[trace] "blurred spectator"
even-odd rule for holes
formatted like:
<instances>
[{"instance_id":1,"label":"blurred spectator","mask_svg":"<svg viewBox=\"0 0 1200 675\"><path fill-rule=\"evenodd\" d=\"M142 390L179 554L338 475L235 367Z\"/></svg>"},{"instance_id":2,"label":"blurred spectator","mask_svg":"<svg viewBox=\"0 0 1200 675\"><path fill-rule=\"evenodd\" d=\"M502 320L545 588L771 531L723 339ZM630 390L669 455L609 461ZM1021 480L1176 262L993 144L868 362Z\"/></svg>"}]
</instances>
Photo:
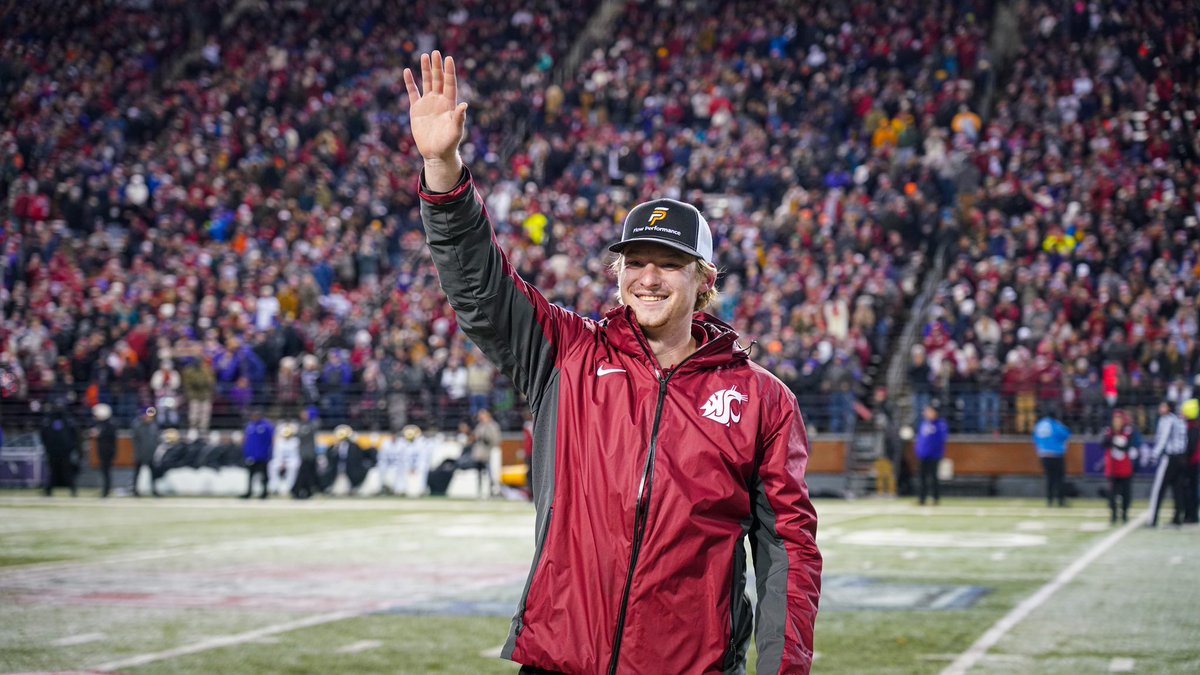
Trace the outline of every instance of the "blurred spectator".
<instances>
[{"instance_id":1,"label":"blurred spectator","mask_svg":"<svg viewBox=\"0 0 1200 675\"><path fill-rule=\"evenodd\" d=\"M940 417L937 407L928 404L922 411L923 420L917 429L914 445L914 449L919 465L919 473L918 504L924 505L928 497L932 497L933 504L938 505L940 498L940 483L938 473L939 464L944 457L947 438L949 432L947 422Z\"/></svg>"},{"instance_id":2,"label":"blurred spectator","mask_svg":"<svg viewBox=\"0 0 1200 675\"><path fill-rule=\"evenodd\" d=\"M72 497L77 496L76 477L80 466L81 440L77 426L60 403L54 403L42 422L40 430L40 440L46 454L48 473L43 489L45 496L51 496L55 487L65 487L69 489Z\"/></svg>"},{"instance_id":3,"label":"blurred spectator","mask_svg":"<svg viewBox=\"0 0 1200 675\"><path fill-rule=\"evenodd\" d=\"M270 421L263 418L261 410L255 407L249 409L249 420L244 430L243 443L243 454L248 472L248 480L246 492L241 495L241 499L248 499L252 496L255 477L259 477L261 484L260 499L266 499L269 493L268 484L269 465L274 455L274 441L275 431L274 426Z\"/></svg>"},{"instance_id":4,"label":"blurred spectator","mask_svg":"<svg viewBox=\"0 0 1200 675\"><path fill-rule=\"evenodd\" d=\"M354 438L354 429L348 425L339 425L334 429L335 441L325 452L327 463L324 475L321 482L324 491L331 491L335 494L356 494L365 479L367 472L375 462L375 452L366 452Z\"/></svg>"},{"instance_id":5,"label":"blurred spectator","mask_svg":"<svg viewBox=\"0 0 1200 675\"><path fill-rule=\"evenodd\" d=\"M93 409L93 416L95 421L90 434L95 440L96 454L101 473L102 481L101 498L107 498L111 491L111 469L116 456L117 448L117 429L112 420L112 410L108 404L97 404Z\"/></svg>"},{"instance_id":6,"label":"blurred spectator","mask_svg":"<svg viewBox=\"0 0 1200 675\"><path fill-rule=\"evenodd\" d=\"M921 345L914 345L911 351L911 361L907 373L907 383L912 395L912 404L915 415L914 427L919 427L924 417L924 411L932 403L932 372L926 360L926 349Z\"/></svg>"},{"instance_id":7,"label":"blurred spectator","mask_svg":"<svg viewBox=\"0 0 1200 675\"><path fill-rule=\"evenodd\" d=\"M278 438L274 441L272 455L267 465L267 493L274 495L285 495L293 492L299 473L301 463L300 452L300 441L297 435L297 427L294 422L287 421L279 425Z\"/></svg>"},{"instance_id":8,"label":"blurred spectator","mask_svg":"<svg viewBox=\"0 0 1200 675\"><path fill-rule=\"evenodd\" d=\"M142 468L148 469L150 473L150 484L152 494L156 497L160 496L157 486L158 473L155 467L155 452L158 446L160 433L156 417L156 409L148 406L132 423L131 431L134 459L134 469L132 479L131 491L134 496L140 496L138 485Z\"/></svg>"},{"instance_id":9,"label":"blurred spectator","mask_svg":"<svg viewBox=\"0 0 1200 675\"><path fill-rule=\"evenodd\" d=\"M180 396L182 389L182 380L179 372L174 368L172 359L166 358L160 361L159 366L151 375L149 384L153 396L154 404L160 412L160 419L163 424L173 427L178 426L180 421L178 409L181 403Z\"/></svg>"},{"instance_id":10,"label":"blurred spectator","mask_svg":"<svg viewBox=\"0 0 1200 675\"><path fill-rule=\"evenodd\" d=\"M871 424L878 435L877 458L874 464L877 494L893 497L897 495L897 480L902 460L902 444L897 423L888 400L888 391L882 387L878 387L872 392L871 409Z\"/></svg>"},{"instance_id":11,"label":"blurred spectator","mask_svg":"<svg viewBox=\"0 0 1200 675\"><path fill-rule=\"evenodd\" d=\"M1138 454L1142 446L1141 434L1132 424L1123 410L1115 409L1112 415L1111 425L1105 428L1102 433L1102 444L1105 450L1104 461L1104 472L1109 481L1108 498L1110 510L1110 524L1116 524L1119 510L1121 522L1127 522L1129 505L1131 500L1131 487Z\"/></svg>"},{"instance_id":12,"label":"blurred spectator","mask_svg":"<svg viewBox=\"0 0 1200 675\"><path fill-rule=\"evenodd\" d=\"M1033 439L1039 459L1042 463L1046 484L1046 498L1047 506L1066 506L1065 483L1065 457L1071 432L1063 423L1049 414L1040 418L1034 426Z\"/></svg>"},{"instance_id":13,"label":"blurred spectator","mask_svg":"<svg viewBox=\"0 0 1200 675\"><path fill-rule=\"evenodd\" d=\"M471 446L470 450L471 468L476 469L478 476L478 495L480 499L498 495L499 485L491 467L492 452L499 449L501 440L501 430L489 410L483 409L477 415L477 421L471 432Z\"/></svg>"},{"instance_id":14,"label":"blurred spectator","mask_svg":"<svg viewBox=\"0 0 1200 675\"><path fill-rule=\"evenodd\" d=\"M213 400L216 382L210 359L206 354L190 358L181 373L181 380L188 407L188 428L207 431L211 423Z\"/></svg>"},{"instance_id":15,"label":"blurred spectator","mask_svg":"<svg viewBox=\"0 0 1200 675\"><path fill-rule=\"evenodd\" d=\"M446 428L452 426L460 420L467 418L468 406L468 392L469 372L467 367L459 357L452 356L441 371L440 384L444 402L442 406L444 413L440 426Z\"/></svg>"},{"instance_id":16,"label":"blurred spectator","mask_svg":"<svg viewBox=\"0 0 1200 675\"><path fill-rule=\"evenodd\" d=\"M495 379L495 369L486 358L473 358L467 368L467 385L470 407L469 414L472 418L476 417L481 410L491 409L492 405L490 399Z\"/></svg>"},{"instance_id":17,"label":"blurred spectator","mask_svg":"<svg viewBox=\"0 0 1200 675\"><path fill-rule=\"evenodd\" d=\"M302 386L300 370L297 359L291 355L280 358L275 384L274 397L278 407L278 416L283 419L290 419L298 416L302 403Z\"/></svg>"},{"instance_id":18,"label":"blurred spectator","mask_svg":"<svg viewBox=\"0 0 1200 675\"><path fill-rule=\"evenodd\" d=\"M297 450L300 462L295 481L292 485L292 497L299 499L307 499L320 490L319 477L317 471L317 450L316 443L317 421L310 408L305 407L300 410L300 420L296 427Z\"/></svg>"}]
</instances>

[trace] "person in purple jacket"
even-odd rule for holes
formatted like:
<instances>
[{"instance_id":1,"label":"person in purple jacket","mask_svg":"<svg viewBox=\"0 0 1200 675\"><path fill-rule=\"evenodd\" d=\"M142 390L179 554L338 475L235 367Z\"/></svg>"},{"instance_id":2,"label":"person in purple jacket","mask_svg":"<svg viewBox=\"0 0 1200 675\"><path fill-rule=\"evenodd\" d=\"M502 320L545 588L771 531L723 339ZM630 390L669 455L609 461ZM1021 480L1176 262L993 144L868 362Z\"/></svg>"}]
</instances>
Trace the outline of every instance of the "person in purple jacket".
<instances>
[{"instance_id":1,"label":"person in purple jacket","mask_svg":"<svg viewBox=\"0 0 1200 675\"><path fill-rule=\"evenodd\" d=\"M940 498L940 488L937 473L939 462L944 457L948 431L947 422L940 417L937 408L931 404L924 407L923 420L916 433L914 450L919 463L919 505L925 505L928 496L932 496L933 504L938 505Z\"/></svg>"},{"instance_id":2,"label":"person in purple jacket","mask_svg":"<svg viewBox=\"0 0 1200 675\"><path fill-rule=\"evenodd\" d=\"M261 480L261 493L260 498L266 499L268 494L268 483L267 468L273 453L274 428L270 421L263 418L261 410L254 407L250 413L250 420L245 429L244 436L243 451L245 462L249 472L247 490L241 497L247 499L251 497L255 475L259 475Z\"/></svg>"}]
</instances>

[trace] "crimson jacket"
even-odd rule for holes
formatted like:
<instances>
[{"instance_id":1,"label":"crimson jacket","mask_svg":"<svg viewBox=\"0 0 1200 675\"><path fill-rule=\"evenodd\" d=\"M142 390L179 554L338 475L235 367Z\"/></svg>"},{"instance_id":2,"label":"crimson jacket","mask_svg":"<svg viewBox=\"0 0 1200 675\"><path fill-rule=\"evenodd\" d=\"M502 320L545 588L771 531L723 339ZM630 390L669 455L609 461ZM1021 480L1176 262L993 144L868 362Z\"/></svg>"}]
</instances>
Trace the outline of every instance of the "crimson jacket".
<instances>
[{"instance_id":1,"label":"crimson jacket","mask_svg":"<svg viewBox=\"0 0 1200 675\"><path fill-rule=\"evenodd\" d=\"M421 192L423 222L441 283L465 333L525 393L534 414L532 484L537 516L534 560L502 656L526 665L567 673L743 673L754 613L746 594L745 536L750 535L758 593L756 639L759 673L806 673L810 671L822 560L815 541L816 517L804 478L809 445L795 396L772 375L749 360L732 329L712 316L696 313L692 332L701 344L697 352L669 371L662 371L628 308L618 308L597 323L554 305L518 276L499 247L468 171L451 193Z\"/></svg>"},{"instance_id":2,"label":"crimson jacket","mask_svg":"<svg viewBox=\"0 0 1200 675\"><path fill-rule=\"evenodd\" d=\"M1127 424L1115 429L1111 426L1105 428L1102 435L1102 446L1105 450L1104 461L1104 475L1111 478L1128 478L1134 476L1134 460L1141 444L1140 434L1133 425Z\"/></svg>"}]
</instances>

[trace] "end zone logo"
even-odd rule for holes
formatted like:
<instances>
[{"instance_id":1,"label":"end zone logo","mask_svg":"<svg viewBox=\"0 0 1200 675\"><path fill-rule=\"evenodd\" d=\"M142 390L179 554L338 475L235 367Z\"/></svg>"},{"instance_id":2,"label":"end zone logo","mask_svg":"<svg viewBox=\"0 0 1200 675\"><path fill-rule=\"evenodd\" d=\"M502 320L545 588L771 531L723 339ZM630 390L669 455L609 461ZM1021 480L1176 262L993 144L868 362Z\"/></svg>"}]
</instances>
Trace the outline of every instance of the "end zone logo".
<instances>
[{"instance_id":1,"label":"end zone logo","mask_svg":"<svg viewBox=\"0 0 1200 675\"><path fill-rule=\"evenodd\" d=\"M738 392L735 386L725 390L721 390L713 393L701 409L701 415L726 426L732 423L738 423L741 417L740 412L741 408L749 399L748 395ZM736 402L737 410L733 410Z\"/></svg>"}]
</instances>

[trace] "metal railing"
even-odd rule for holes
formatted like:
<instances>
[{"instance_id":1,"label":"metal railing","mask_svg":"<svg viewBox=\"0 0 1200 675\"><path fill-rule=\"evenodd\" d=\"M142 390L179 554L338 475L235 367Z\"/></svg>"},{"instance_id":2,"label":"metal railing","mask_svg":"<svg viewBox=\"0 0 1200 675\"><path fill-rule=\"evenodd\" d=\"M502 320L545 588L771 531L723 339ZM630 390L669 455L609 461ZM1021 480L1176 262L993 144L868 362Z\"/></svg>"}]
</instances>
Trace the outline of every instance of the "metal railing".
<instances>
[{"instance_id":1,"label":"metal railing","mask_svg":"<svg viewBox=\"0 0 1200 675\"><path fill-rule=\"evenodd\" d=\"M1149 389L1122 393L1114 405L1093 393L1077 390L1064 396L1064 391L1016 393L993 387L982 387L976 384L958 384L945 387L935 387L928 395L914 394L909 396L910 401L932 402L939 410L953 434L1030 435L1037 419L1050 415L1060 420L1077 436L1096 436L1111 422L1114 409L1121 409L1130 415L1134 425L1145 437L1153 434L1158 415L1157 408L1165 395ZM920 411L915 410L900 419L901 424L915 423Z\"/></svg>"}]
</instances>

